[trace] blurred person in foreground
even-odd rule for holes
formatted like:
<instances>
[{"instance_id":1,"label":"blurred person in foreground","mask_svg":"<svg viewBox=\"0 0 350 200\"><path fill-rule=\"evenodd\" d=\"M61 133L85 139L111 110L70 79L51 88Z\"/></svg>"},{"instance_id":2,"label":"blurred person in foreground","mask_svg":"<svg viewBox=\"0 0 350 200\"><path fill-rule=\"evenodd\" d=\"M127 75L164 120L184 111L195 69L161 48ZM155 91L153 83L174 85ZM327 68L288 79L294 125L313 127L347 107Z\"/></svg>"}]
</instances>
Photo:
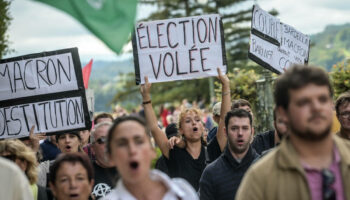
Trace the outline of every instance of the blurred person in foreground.
<instances>
[{"instance_id":1,"label":"blurred person in foreground","mask_svg":"<svg viewBox=\"0 0 350 200\"><path fill-rule=\"evenodd\" d=\"M107 141L107 153L110 160L114 163L118 170L121 177L118 181L116 187L104 199L110 200L119 199L127 200L144 199L152 199L173 200L177 199L186 200L194 200L198 199L197 195L188 182L180 178L171 179L165 174L157 170L151 170L150 167L152 160L157 157L155 150L151 143L149 134L144 120L136 116L124 116L116 119L109 131Z\"/></svg>"},{"instance_id":2,"label":"blurred person in foreground","mask_svg":"<svg viewBox=\"0 0 350 200\"><path fill-rule=\"evenodd\" d=\"M333 91L327 74L323 69L309 66L301 66L297 65L288 69L276 80L274 95L277 111L285 120L288 125L288 136L282 140L281 144L253 165L247 172L238 190L236 200L243 200L266 199L273 200L282 199L286 200L305 199L310 199L314 200L319 199L327 200L336 199L350 199L350 143L332 134L331 130L333 119L333 100L332 102Z\"/></svg>"},{"instance_id":3,"label":"blurred person in foreground","mask_svg":"<svg viewBox=\"0 0 350 200\"><path fill-rule=\"evenodd\" d=\"M1 156L0 157L0 189L1 199L10 200L33 200L33 196L31 191L30 188L28 180L25 176L24 174L18 166L12 161L8 159Z\"/></svg>"},{"instance_id":4,"label":"blurred person in foreground","mask_svg":"<svg viewBox=\"0 0 350 200\"><path fill-rule=\"evenodd\" d=\"M20 169L24 172L29 182L32 193L35 200L45 200L49 199L48 196L48 192L45 187L41 187L36 184L38 176L38 172L37 165L38 165L35 153L28 147L18 139L6 139L1 141L0 142L0 153L1 157L7 158L7 159L12 161L17 164ZM5 179L5 177L1 177L1 179Z\"/></svg>"}]
</instances>

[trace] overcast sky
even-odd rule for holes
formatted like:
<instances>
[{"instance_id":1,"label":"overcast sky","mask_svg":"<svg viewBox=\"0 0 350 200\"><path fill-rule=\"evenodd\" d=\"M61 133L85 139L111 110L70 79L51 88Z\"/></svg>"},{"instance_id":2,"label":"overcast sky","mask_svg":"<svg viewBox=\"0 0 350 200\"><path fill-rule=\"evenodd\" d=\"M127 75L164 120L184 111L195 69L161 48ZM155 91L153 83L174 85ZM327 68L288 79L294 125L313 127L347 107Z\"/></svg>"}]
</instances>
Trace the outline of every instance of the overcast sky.
<instances>
[{"instance_id":1,"label":"overcast sky","mask_svg":"<svg viewBox=\"0 0 350 200\"><path fill-rule=\"evenodd\" d=\"M88 31L78 22L73 18L66 14L56 9L41 3L35 2L28 0L13 0L10 8L10 12L13 19L9 28L9 39L11 42L11 46L16 52L5 57L10 57L65 48L78 47L81 59L85 62L92 58L95 60L113 60L118 59L115 53L110 50L98 39ZM262 9L267 10L274 8L280 13L278 17L283 22L292 26L306 34L312 34L320 32L329 24L339 24L350 23L350 4L349 0L260 0L254 1L250 0L246 4L252 5L256 1ZM145 17L151 9L138 8L139 12L138 17Z\"/></svg>"}]
</instances>

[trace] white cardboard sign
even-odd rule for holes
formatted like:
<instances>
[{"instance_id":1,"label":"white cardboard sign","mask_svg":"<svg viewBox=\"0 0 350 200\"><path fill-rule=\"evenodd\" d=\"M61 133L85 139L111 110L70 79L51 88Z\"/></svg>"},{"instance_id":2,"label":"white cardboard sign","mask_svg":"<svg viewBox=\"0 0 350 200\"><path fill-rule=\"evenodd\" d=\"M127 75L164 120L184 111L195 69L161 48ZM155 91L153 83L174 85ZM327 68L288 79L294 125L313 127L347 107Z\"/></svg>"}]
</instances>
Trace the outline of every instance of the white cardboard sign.
<instances>
[{"instance_id":1,"label":"white cardboard sign","mask_svg":"<svg viewBox=\"0 0 350 200\"><path fill-rule=\"evenodd\" d=\"M35 132L54 132L62 130L67 130L81 128L85 128L85 119L82 97L75 97L71 98L68 98L24 104L0 108L0 138L21 137L27 136L32 125L35 125Z\"/></svg>"},{"instance_id":2,"label":"white cardboard sign","mask_svg":"<svg viewBox=\"0 0 350 200\"><path fill-rule=\"evenodd\" d=\"M308 63L310 38L306 35L298 31L291 26L280 22L278 18L274 17L255 4L253 7L252 27L250 39L250 46L248 56L251 59L262 66L276 73L283 73L285 69L286 69L293 64L304 64Z\"/></svg>"},{"instance_id":3,"label":"white cardboard sign","mask_svg":"<svg viewBox=\"0 0 350 200\"><path fill-rule=\"evenodd\" d=\"M69 131L73 131L86 129L90 129L92 123L90 117L82 77L81 66L77 48L59 50L28 55L0 60L0 138L18 138L28 136L32 126L35 125L34 133L45 132L49 134L54 132L57 134Z\"/></svg>"},{"instance_id":4,"label":"white cardboard sign","mask_svg":"<svg viewBox=\"0 0 350 200\"><path fill-rule=\"evenodd\" d=\"M133 38L133 46L136 82L137 84L144 83L144 76L148 76L150 82L161 82L177 80L182 80L213 76L217 76L217 67L220 67L223 73L226 73L226 59L223 32L221 20L219 15L214 14L212 15L206 15L155 21L138 23L135 27L135 34Z\"/></svg>"},{"instance_id":5,"label":"white cardboard sign","mask_svg":"<svg viewBox=\"0 0 350 200\"><path fill-rule=\"evenodd\" d=\"M37 95L61 92L65 91L78 90L78 87L71 53L65 53L63 54L53 55L49 56L19 60L0 64L0 101L4 100Z\"/></svg>"}]
</instances>

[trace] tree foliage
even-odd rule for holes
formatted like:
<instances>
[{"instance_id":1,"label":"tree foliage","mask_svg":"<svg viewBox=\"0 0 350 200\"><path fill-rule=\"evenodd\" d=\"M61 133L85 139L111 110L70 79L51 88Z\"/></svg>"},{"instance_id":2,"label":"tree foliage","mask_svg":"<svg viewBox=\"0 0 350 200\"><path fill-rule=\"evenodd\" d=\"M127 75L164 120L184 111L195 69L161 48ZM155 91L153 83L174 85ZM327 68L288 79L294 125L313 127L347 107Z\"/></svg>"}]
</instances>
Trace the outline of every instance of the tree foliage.
<instances>
[{"instance_id":1,"label":"tree foliage","mask_svg":"<svg viewBox=\"0 0 350 200\"><path fill-rule=\"evenodd\" d=\"M9 46L9 43L8 36L6 33L9 25L12 18L10 17L9 8L11 1L7 0L0 0L0 59L4 57L3 56L12 51Z\"/></svg>"},{"instance_id":2,"label":"tree foliage","mask_svg":"<svg viewBox=\"0 0 350 200\"><path fill-rule=\"evenodd\" d=\"M342 93L350 90L350 63L348 62L340 62L334 65L333 64L332 70L330 74L333 86L334 92L334 97L335 99Z\"/></svg>"},{"instance_id":3,"label":"tree foliage","mask_svg":"<svg viewBox=\"0 0 350 200\"><path fill-rule=\"evenodd\" d=\"M249 101L253 106L257 104L257 92L256 81L258 80L259 76L260 75L256 74L254 70L251 70L235 68L232 73L231 71L227 74L230 80L231 98L232 100L237 99L245 99ZM221 101L221 84L217 81L216 80L215 85L216 86L215 90L218 101Z\"/></svg>"}]
</instances>

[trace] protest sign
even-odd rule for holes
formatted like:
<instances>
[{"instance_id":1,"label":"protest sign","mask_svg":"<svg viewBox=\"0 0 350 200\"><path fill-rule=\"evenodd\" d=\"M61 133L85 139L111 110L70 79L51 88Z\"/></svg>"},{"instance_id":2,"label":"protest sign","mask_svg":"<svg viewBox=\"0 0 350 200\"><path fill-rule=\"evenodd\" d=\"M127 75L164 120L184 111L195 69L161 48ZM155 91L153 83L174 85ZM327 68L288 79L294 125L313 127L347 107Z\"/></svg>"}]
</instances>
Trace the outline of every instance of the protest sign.
<instances>
[{"instance_id":1,"label":"protest sign","mask_svg":"<svg viewBox=\"0 0 350 200\"><path fill-rule=\"evenodd\" d=\"M263 10L258 6L254 4L252 14L253 14L252 19L250 42L250 46L248 56L251 59L262 66L276 73L281 73L286 69L293 64L308 64L309 54L310 37L298 31L293 27L281 22L275 17Z\"/></svg>"},{"instance_id":2,"label":"protest sign","mask_svg":"<svg viewBox=\"0 0 350 200\"><path fill-rule=\"evenodd\" d=\"M190 79L213 76L217 76L217 67L220 67L223 73L226 73L226 60L224 40L224 34L220 15L214 14L212 15L206 15L155 21L138 23L135 28L135 33L132 40L134 57L136 84L144 83L144 76L148 76L149 82L160 82Z\"/></svg>"},{"instance_id":3,"label":"protest sign","mask_svg":"<svg viewBox=\"0 0 350 200\"><path fill-rule=\"evenodd\" d=\"M72 48L55 51L28 55L12 58L0 60L0 138L16 138L28 136L31 126L35 125L35 133L42 132L50 133L54 132L58 133L76 130L86 129L91 127L91 122L88 110L83 82L82 78L81 67L77 48Z\"/></svg>"},{"instance_id":4,"label":"protest sign","mask_svg":"<svg viewBox=\"0 0 350 200\"><path fill-rule=\"evenodd\" d=\"M88 108L90 115L93 117L95 103L94 90L92 89L86 89L86 96Z\"/></svg>"}]
</instances>

